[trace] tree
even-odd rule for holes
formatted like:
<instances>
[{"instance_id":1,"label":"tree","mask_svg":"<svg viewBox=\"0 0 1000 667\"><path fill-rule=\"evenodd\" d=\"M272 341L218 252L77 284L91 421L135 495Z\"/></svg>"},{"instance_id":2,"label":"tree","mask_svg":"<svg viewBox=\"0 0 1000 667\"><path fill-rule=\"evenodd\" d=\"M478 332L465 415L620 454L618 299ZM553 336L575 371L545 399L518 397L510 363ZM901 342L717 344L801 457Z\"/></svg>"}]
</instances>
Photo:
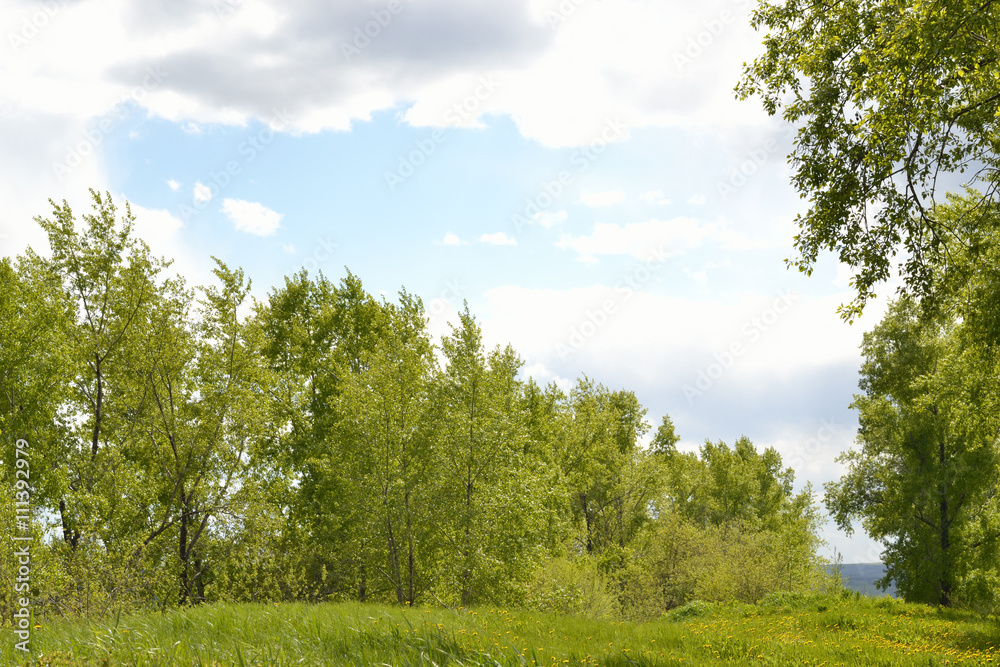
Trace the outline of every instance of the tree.
<instances>
[{"instance_id":1,"label":"tree","mask_svg":"<svg viewBox=\"0 0 1000 667\"><path fill-rule=\"evenodd\" d=\"M571 391L563 410L561 429L557 452L574 518L580 527L578 546L588 554L599 554L611 545L623 549L649 517L648 506L657 490L657 477L653 461L639 450L638 440L650 427L644 420L645 411L631 391L613 391L583 376Z\"/></svg>"},{"instance_id":2,"label":"tree","mask_svg":"<svg viewBox=\"0 0 1000 667\"><path fill-rule=\"evenodd\" d=\"M489 600L501 602L518 599L520 585L528 579L542 551L548 490L537 482L528 434L521 385L516 377L523 363L510 346L484 352L482 333L466 304L450 334L441 341L445 366L435 380L432 395L435 463L439 471L436 481L442 515L442 534L449 552L441 569L449 590L457 592L456 599L463 605Z\"/></svg>"},{"instance_id":3,"label":"tree","mask_svg":"<svg viewBox=\"0 0 1000 667\"><path fill-rule=\"evenodd\" d=\"M47 529L46 508L59 489L45 473L46 463L53 461L57 443L64 439L68 429L59 411L66 396L67 360L64 321L69 313L56 277L34 271L24 262L13 263L5 258L0 260L0 623L12 620L15 609L17 561L15 551L22 543L14 541L13 536L25 536L29 533L22 527L18 530L17 518L23 519L25 515L16 512L17 482L30 493L29 513L32 531L38 541ZM32 563L32 599L41 586L48 583L46 557L36 547ZM16 479L17 442L22 439L27 443L29 464L28 479Z\"/></svg>"},{"instance_id":4,"label":"tree","mask_svg":"<svg viewBox=\"0 0 1000 667\"><path fill-rule=\"evenodd\" d=\"M826 504L839 526L850 534L853 520L860 519L867 533L885 545L886 576L881 583L884 588L891 579L906 599L950 606L960 596L966 580L978 572L996 572L999 534L996 500L998 489L1000 423L997 419L997 363L961 345L961 325L952 318L929 318L912 299L903 299L893 304L884 320L864 338L860 388L864 392L854 399L860 422L858 441L862 448L844 453L840 459L848 465L848 472L839 482L827 484Z\"/></svg>"},{"instance_id":5,"label":"tree","mask_svg":"<svg viewBox=\"0 0 1000 667\"><path fill-rule=\"evenodd\" d=\"M664 415L661 425L658 428L651 442L651 451L665 456L669 456L676 453L676 445L680 441L680 437L676 434L674 425L669 415Z\"/></svg>"},{"instance_id":6,"label":"tree","mask_svg":"<svg viewBox=\"0 0 1000 667\"><path fill-rule=\"evenodd\" d=\"M143 414L142 430L147 439L146 459L151 464L145 475L146 487L154 490L156 502L139 503L140 508L156 508L157 513L143 511L147 532L141 548L146 548L161 535L169 535L175 539L179 604L203 601L211 561L206 556L217 520L239 512L233 501L236 489L244 491L253 486L245 471L267 419L268 404L263 399L268 380L262 367L260 330L253 321L237 315L248 297L250 285L241 270L232 270L217 259L214 272L221 285L204 288L196 323L190 314L191 296L178 284L167 286L173 294L158 307L135 367L143 379L142 400L133 409Z\"/></svg>"},{"instance_id":7,"label":"tree","mask_svg":"<svg viewBox=\"0 0 1000 667\"><path fill-rule=\"evenodd\" d=\"M53 219L35 218L47 233L52 257L45 260L29 249L25 262L35 274L58 276L62 284L63 298L69 305L69 317L64 319L68 361L68 378L72 378L74 392L70 414L80 423L73 443L53 458L64 465L58 477L63 488L58 507L64 541L75 551L85 536L88 524L105 529L100 537L105 547L116 542L116 531L110 527L120 503L122 479L115 479L134 441L136 413L125 408L129 394L125 359L128 351L143 336L152 306L158 298L157 274L166 266L151 256L148 246L131 235L134 219L128 206L120 221L116 219L117 209L109 196L91 190L94 213L83 216L84 230L77 231L75 218L68 204L53 205Z\"/></svg>"},{"instance_id":8,"label":"tree","mask_svg":"<svg viewBox=\"0 0 1000 667\"><path fill-rule=\"evenodd\" d=\"M945 251L944 238L955 230L954 222L936 214L938 187L955 182L982 183L987 188L979 201L984 205L996 200L998 183L997 120L1000 113L1000 7L994 3L945 0L931 2L872 0L831 5L810 0L761 1L753 13L752 26L769 31L764 39L765 52L746 68L736 91L742 99L759 94L769 115L781 110L786 122L798 125L797 139L790 160L794 169L792 181L799 194L810 201L809 210L796 219L800 230L794 242L800 256L789 263L810 274L821 250L836 251L840 260L858 271L852 281L857 297L840 312L850 320L859 315L878 284L888 278L900 243L908 256L900 266L907 285L917 294L929 293L935 256ZM967 221L974 229L980 216L979 207L972 207Z\"/></svg>"},{"instance_id":9,"label":"tree","mask_svg":"<svg viewBox=\"0 0 1000 667\"><path fill-rule=\"evenodd\" d=\"M352 504L354 483L349 474L353 464L340 440L341 416L338 398L345 380L362 369L365 350L374 350L387 322L382 306L365 291L359 279L350 273L337 285L322 275L312 278L304 271L286 279L283 287L274 289L257 314L264 336L264 352L272 377L269 394L275 413L275 427L268 436L272 464L280 468L289 486L290 514L284 532L297 535L311 548L311 571L313 580L322 582L323 595L355 586L359 600L367 599L369 576L358 546L362 531Z\"/></svg>"},{"instance_id":10,"label":"tree","mask_svg":"<svg viewBox=\"0 0 1000 667\"><path fill-rule=\"evenodd\" d=\"M375 556L368 560L372 570L380 573L390 584L397 603L414 604L426 585L435 560L434 537L435 519L427 480L430 462L429 439L424 425L428 410L428 394L434 362L421 301L403 291L400 295L400 305L382 304L391 322L374 349L360 352L360 370L346 377L337 398L336 411L342 416L340 439L354 483L354 503L362 525L362 548Z\"/></svg>"},{"instance_id":11,"label":"tree","mask_svg":"<svg viewBox=\"0 0 1000 667\"><path fill-rule=\"evenodd\" d=\"M653 522L637 536L632 545L631 556L619 577L622 581L622 605L627 614L648 618L692 599L757 601L769 592L780 590L808 590L821 578L820 560L817 556L819 516L810 485L794 494L792 469L783 468L780 454L770 447L759 453L749 439L742 436L732 448L721 442L706 442L697 453L669 451L657 456L663 476L662 492L654 499Z\"/></svg>"}]
</instances>

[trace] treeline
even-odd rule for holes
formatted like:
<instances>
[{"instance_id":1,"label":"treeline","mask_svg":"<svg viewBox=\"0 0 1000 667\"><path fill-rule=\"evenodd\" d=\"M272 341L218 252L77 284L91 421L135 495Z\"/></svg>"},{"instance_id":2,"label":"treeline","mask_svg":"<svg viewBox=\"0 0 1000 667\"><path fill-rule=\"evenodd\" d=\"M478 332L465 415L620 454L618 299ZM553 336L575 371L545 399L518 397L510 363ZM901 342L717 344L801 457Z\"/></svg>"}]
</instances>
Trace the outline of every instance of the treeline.
<instances>
[{"instance_id":1,"label":"treeline","mask_svg":"<svg viewBox=\"0 0 1000 667\"><path fill-rule=\"evenodd\" d=\"M37 221L49 236L50 257L33 252L0 263L0 410L3 516L0 526L0 611L8 622L15 606L14 536L32 531L30 595L35 614L105 614L125 607L166 607L211 601L362 600L448 605L507 604L595 615L651 616L695 598L756 600L771 591L808 589L821 581L817 511L810 489L794 494L792 474L772 448L759 453L750 441L706 443L698 453L679 453L672 423L666 416L647 449L639 444L651 427L634 393L580 378L568 393L521 378L522 361L512 347L485 349L479 325L466 307L438 347L432 344L421 299L402 290L394 302L371 297L352 273L338 283L299 272L257 303L243 272L216 260L215 285L191 289L134 234L128 207L120 218L110 197L93 193L93 212L78 222L65 202ZM12 463L17 439L28 442L30 482L19 486ZM17 500L29 500L31 527L16 523Z\"/></svg>"}]
</instances>

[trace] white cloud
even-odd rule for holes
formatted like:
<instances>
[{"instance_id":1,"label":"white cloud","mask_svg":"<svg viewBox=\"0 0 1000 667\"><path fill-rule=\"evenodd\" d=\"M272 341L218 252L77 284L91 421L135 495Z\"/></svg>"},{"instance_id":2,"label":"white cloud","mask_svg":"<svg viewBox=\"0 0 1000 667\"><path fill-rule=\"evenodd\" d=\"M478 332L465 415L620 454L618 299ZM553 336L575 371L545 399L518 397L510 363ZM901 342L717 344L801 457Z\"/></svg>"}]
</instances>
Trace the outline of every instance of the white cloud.
<instances>
[{"instance_id":1,"label":"white cloud","mask_svg":"<svg viewBox=\"0 0 1000 667\"><path fill-rule=\"evenodd\" d=\"M503 232L498 232L491 234L483 234L479 239L481 243L492 245L517 245L516 239L509 237Z\"/></svg>"},{"instance_id":2,"label":"white cloud","mask_svg":"<svg viewBox=\"0 0 1000 667\"><path fill-rule=\"evenodd\" d=\"M296 250L294 244L288 243L289 244L283 243L282 246L283 251L287 254L295 254Z\"/></svg>"},{"instance_id":3,"label":"white cloud","mask_svg":"<svg viewBox=\"0 0 1000 667\"><path fill-rule=\"evenodd\" d=\"M172 191L177 191L181 187L181 183L173 179L169 179L166 184L168 185Z\"/></svg>"},{"instance_id":4,"label":"white cloud","mask_svg":"<svg viewBox=\"0 0 1000 667\"><path fill-rule=\"evenodd\" d=\"M558 344L569 346L574 368L601 367L624 387L663 379L662 372L670 368L669 384L680 394L682 384L695 381L697 372L737 341L746 349L724 376L752 382L754 377L788 377L814 369L855 362L864 328L842 323L835 308L849 296L844 292L811 299L789 288L769 293L740 293L728 301L660 295L641 290L624 291L608 284L562 290L508 286L491 289L486 294L488 316L483 318L483 330L490 345L511 342L530 364L541 363L552 370L562 367ZM609 300L615 305L604 318L591 316ZM579 346L569 343L574 331L585 333ZM877 324L880 313L872 312L866 328ZM604 323L598 326L583 325L596 319ZM796 282L806 278L791 276Z\"/></svg>"},{"instance_id":5,"label":"white cloud","mask_svg":"<svg viewBox=\"0 0 1000 667\"><path fill-rule=\"evenodd\" d=\"M663 191L658 189L644 193L639 197L640 200L649 205L653 205L662 206L671 204L671 200L665 197Z\"/></svg>"},{"instance_id":6,"label":"white cloud","mask_svg":"<svg viewBox=\"0 0 1000 667\"><path fill-rule=\"evenodd\" d=\"M168 270L168 274L183 277L188 285L203 285L215 283L216 279L211 272L213 264L207 253L192 250L184 241L182 234L184 223L167 209L151 209L130 201L131 209L136 219L134 228L136 235L149 245L153 254L173 262ZM122 207L126 198L123 194L115 195L115 202Z\"/></svg>"},{"instance_id":7,"label":"white cloud","mask_svg":"<svg viewBox=\"0 0 1000 667\"><path fill-rule=\"evenodd\" d=\"M77 216L92 213L89 186L103 192L109 189L103 161L93 154L81 157L76 149L87 137L89 123L76 117L25 113L16 106L2 106L8 91L0 84L0 153L6 159L0 160L0 199L4 204L0 209L0 256L14 257L30 246L44 257L49 251L46 234L33 220L34 216L51 217L53 208L46 202L50 198L56 201L67 200ZM72 156L76 157L75 166L55 171L55 165L68 165ZM5 71L0 67L0 82ZM19 33L20 25L11 28Z\"/></svg>"},{"instance_id":8,"label":"white cloud","mask_svg":"<svg viewBox=\"0 0 1000 667\"><path fill-rule=\"evenodd\" d=\"M209 202L213 197L213 193L210 186L203 184L199 181L194 184L193 193L194 201L200 203Z\"/></svg>"},{"instance_id":9,"label":"white cloud","mask_svg":"<svg viewBox=\"0 0 1000 667\"><path fill-rule=\"evenodd\" d=\"M697 194L690 197L687 201L687 203L696 206L701 206L705 204L707 200L705 196L701 194Z\"/></svg>"},{"instance_id":10,"label":"white cloud","mask_svg":"<svg viewBox=\"0 0 1000 667\"><path fill-rule=\"evenodd\" d=\"M268 236L273 234L280 228L280 221L283 215L271 210L259 203L227 198L223 202L223 210L233 223L236 230L259 236Z\"/></svg>"},{"instance_id":11,"label":"white cloud","mask_svg":"<svg viewBox=\"0 0 1000 667\"><path fill-rule=\"evenodd\" d=\"M562 235L556 246L577 251L579 260L590 263L597 262L597 255L613 255L628 254L646 261L655 250L671 257L698 245L711 235L713 227L684 216L665 221L656 219L622 226L606 223L597 223L589 236Z\"/></svg>"},{"instance_id":12,"label":"white cloud","mask_svg":"<svg viewBox=\"0 0 1000 667\"><path fill-rule=\"evenodd\" d=\"M580 199L582 203L589 207L602 207L624 202L625 194L621 191L607 191L603 192L586 193L582 194Z\"/></svg>"},{"instance_id":13,"label":"white cloud","mask_svg":"<svg viewBox=\"0 0 1000 667\"><path fill-rule=\"evenodd\" d=\"M458 235L448 232L442 241L444 245L453 246L458 246L462 245L462 242L458 236Z\"/></svg>"},{"instance_id":14,"label":"white cloud","mask_svg":"<svg viewBox=\"0 0 1000 667\"><path fill-rule=\"evenodd\" d=\"M565 210L554 211L542 210L532 216L532 222L540 225L545 228L550 228L565 222L568 216Z\"/></svg>"},{"instance_id":15,"label":"white cloud","mask_svg":"<svg viewBox=\"0 0 1000 667\"><path fill-rule=\"evenodd\" d=\"M534 379L536 383L543 387L547 386L550 383L555 383L558 388L567 394L572 388L574 383L572 379L559 376L557 373L549 369L542 363L536 363L529 366L522 367L520 375L524 379L530 378Z\"/></svg>"},{"instance_id":16,"label":"white cloud","mask_svg":"<svg viewBox=\"0 0 1000 667\"><path fill-rule=\"evenodd\" d=\"M32 111L88 117L103 116L123 99L130 97L154 115L180 123L185 132L199 133L209 123L245 124L254 119L267 123L277 98L294 113L294 131L343 130L378 111L406 105L405 121L415 125L454 126L456 104L465 110L458 124L476 128L487 113L512 117L522 135L548 146L584 145L594 139L609 118L619 117L631 127L693 127L758 125L767 118L758 103L733 100L731 83L739 79L742 63L760 51L760 37L749 24L750 3L714 0L697 3L640 3L622 0L583 3L554 28L545 18L554 3L544 0L498 0L473 10L451 0L433 0L411 5L359 55L348 61L336 45L353 40L354 30L372 19L368 8L347 3L306 3L291 13L277 0L244 0L221 18L211 3L179 3L168 12L157 4L141 11L127 0L82 0L60 4L57 12L5 66L0 82L13 101ZM10 0L0 25L13 35L38 7L32 0ZM146 67L161 66L165 75L149 82ZM427 41L427 25L435 25L435 40ZM495 84L483 85L482 72L489 72ZM713 33L706 26L708 22L722 26ZM687 53L692 42L699 48L695 55ZM732 19L719 23L723 12Z\"/></svg>"}]
</instances>

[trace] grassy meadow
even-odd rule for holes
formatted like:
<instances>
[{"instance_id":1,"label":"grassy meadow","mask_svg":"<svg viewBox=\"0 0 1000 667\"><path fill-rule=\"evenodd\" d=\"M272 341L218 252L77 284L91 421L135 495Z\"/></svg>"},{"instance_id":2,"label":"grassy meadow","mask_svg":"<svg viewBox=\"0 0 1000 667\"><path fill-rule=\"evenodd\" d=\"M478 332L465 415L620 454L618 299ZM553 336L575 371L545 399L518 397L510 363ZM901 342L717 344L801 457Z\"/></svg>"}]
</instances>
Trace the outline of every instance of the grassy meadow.
<instances>
[{"instance_id":1,"label":"grassy meadow","mask_svg":"<svg viewBox=\"0 0 1000 667\"><path fill-rule=\"evenodd\" d=\"M37 624L31 641L32 660L13 650L13 634L4 629L0 660L3 665L131 665L135 666L288 665L710 665L720 663L754 665L1000 665L1000 621L971 613L903 603L892 599L775 594L756 605L690 603L652 622L603 621L486 607L472 609L412 608L356 604L211 605L166 612L121 617L100 622L62 620Z\"/></svg>"}]
</instances>

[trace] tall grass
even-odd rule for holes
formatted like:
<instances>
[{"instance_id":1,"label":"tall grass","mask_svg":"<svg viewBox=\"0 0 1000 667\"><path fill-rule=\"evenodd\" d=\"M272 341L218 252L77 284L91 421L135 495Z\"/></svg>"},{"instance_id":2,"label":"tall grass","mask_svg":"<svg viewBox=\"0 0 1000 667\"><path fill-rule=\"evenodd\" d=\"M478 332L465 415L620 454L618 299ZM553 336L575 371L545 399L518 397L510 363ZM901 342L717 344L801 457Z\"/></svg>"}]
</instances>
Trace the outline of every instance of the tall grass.
<instances>
[{"instance_id":1,"label":"tall grass","mask_svg":"<svg viewBox=\"0 0 1000 667\"><path fill-rule=\"evenodd\" d=\"M462 609L408 608L356 604L218 605L87 622L64 620L40 623L32 638L32 661L14 650L12 632L1 631L0 664L7 665L155 666L268 665L493 665L709 665L718 664L761 665L1000 665L1000 627L996 619L895 601L788 594L770 596L757 605L690 604L647 623L613 622L493 608Z\"/></svg>"}]
</instances>

